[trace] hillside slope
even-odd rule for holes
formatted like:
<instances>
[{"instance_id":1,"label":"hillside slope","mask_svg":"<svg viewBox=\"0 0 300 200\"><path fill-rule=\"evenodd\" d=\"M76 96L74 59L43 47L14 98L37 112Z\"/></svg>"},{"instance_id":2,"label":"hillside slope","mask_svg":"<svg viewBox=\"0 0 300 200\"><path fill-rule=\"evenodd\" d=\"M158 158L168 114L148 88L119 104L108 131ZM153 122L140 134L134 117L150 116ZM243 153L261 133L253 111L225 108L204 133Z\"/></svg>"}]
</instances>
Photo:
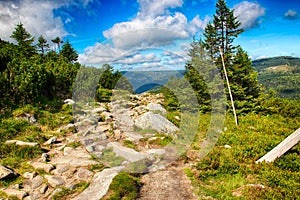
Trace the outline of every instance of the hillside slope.
<instances>
[{"instance_id":1,"label":"hillside slope","mask_svg":"<svg viewBox=\"0 0 300 200\"><path fill-rule=\"evenodd\" d=\"M252 66L255 67L259 74L258 75L259 82L267 89L273 89L278 97L286 98L291 99L300 99L300 58L281 56L283 57L278 57L256 60L253 61Z\"/></svg>"}]
</instances>

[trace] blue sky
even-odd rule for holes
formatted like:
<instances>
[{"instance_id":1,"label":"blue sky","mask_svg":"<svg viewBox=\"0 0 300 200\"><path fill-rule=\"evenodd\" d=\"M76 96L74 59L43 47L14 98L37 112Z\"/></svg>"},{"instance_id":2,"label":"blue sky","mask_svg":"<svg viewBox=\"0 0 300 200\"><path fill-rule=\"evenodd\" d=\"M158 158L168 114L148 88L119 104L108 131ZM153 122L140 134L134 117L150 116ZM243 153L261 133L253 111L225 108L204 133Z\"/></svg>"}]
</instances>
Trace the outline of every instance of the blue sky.
<instances>
[{"instance_id":1,"label":"blue sky","mask_svg":"<svg viewBox=\"0 0 300 200\"><path fill-rule=\"evenodd\" d=\"M194 35L200 37L205 25L211 20L214 13L216 0L59 0L55 1L39 0L20 0L14 1L0 0L0 38L12 41L9 37L18 22L22 22L27 30L37 38L41 33L51 45L51 39L58 36L70 42L79 54L79 60L82 64L99 66L105 63L109 63L121 69L130 69L140 67L158 69L164 67L181 68L188 59L187 53L189 45ZM252 59L276 56L295 56L300 57L300 16L300 0L260 0L255 1L227 0L228 7L235 9L235 14L242 23L242 27L246 30L234 42L240 44L248 53Z\"/></svg>"}]
</instances>

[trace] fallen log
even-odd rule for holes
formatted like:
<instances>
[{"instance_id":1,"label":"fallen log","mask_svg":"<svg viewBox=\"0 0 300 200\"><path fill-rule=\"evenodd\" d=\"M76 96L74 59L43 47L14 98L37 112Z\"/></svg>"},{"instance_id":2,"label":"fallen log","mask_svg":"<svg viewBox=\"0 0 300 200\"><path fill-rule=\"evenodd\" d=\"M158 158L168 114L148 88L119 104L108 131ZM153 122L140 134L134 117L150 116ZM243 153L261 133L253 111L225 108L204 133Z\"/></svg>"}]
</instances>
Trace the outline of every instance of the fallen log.
<instances>
[{"instance_id":1,"label":"fallen log","mask_svg":"<svg viewBox=\"0 0 300 200\"><path fill-rule=\"evenodd\" d=\"M256 163L264 162L262 161L269 162L273 162L275 159L280 157L281 156L294 146L300 141L300 128L298 129L284 140L274 148L258 160L257 159Z\"/></svg>"}]
</instances>

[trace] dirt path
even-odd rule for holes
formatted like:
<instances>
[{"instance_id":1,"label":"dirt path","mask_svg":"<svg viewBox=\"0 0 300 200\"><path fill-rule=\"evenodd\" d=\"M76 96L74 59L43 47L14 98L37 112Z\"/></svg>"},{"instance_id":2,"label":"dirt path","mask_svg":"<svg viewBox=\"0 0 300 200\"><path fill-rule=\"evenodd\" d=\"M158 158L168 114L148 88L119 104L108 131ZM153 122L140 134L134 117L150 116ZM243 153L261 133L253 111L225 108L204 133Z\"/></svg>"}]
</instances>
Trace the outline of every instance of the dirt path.
<instances>
[{"instance_id":1,"label":"dirt path","mask_svg":"<svg viewBox=\"0 0 300 200\"><path fill-rule=\"evenodd\" d=\"M141 189L140 196L140 200L196 200L198 199L192 191L192 185L190 180L185 174L183 170L184 169L184 165L180 163L176 163L164 170L155 171L145 175L141 179L142 184L143 182L143 186Z\"/></svg>"}]
</instances>

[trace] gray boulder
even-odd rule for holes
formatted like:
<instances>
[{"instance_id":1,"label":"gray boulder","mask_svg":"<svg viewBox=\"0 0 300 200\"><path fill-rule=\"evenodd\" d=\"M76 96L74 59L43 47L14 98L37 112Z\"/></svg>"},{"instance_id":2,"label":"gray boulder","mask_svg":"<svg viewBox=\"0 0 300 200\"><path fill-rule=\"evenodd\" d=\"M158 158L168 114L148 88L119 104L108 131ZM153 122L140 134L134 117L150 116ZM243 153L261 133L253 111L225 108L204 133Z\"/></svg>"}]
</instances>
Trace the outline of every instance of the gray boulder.
<instances>
[{"instance_id":1,"label":"gray boulder","mask_svg":"<svg viewBox=\"0 0 300 200\"><path fill-rule=\"evenodd\" d=\"M108 147L112 147L114 152L115 152L116 156L120 156L131 162L135 162L146 158L146 155L143 153L138 152L133 149L126 147L122 146L120 143L116 142L111 142L106 146Z\"/></svg>"},{"instance_id":2,"label":"gray boulder","mask_svg":"<svg viewBox=\"0 0 300 200\"><path fill-rule=\"evenodd\" d=\"M151 112L148 112L143 114L136 119L135 124L138 128L145 129L152 129L160 133L162 133L175 136L175 134L179 129L172 123L169 120L162 116L158 114L155 114Z\"/></svg>"},{"instance_id":3,"label":"gray boulder","mask_svg":"<svg viewBox=\"0 0 300 200\"><path fill-rule=\"evenodd\" d=\"M92 200L96 200L100 199L106 194L113 179L124 167L115 167L113 168L105 169L102 171L94 175L94 176L88 188L84 190L84 191L74 198L71 200L87 200L85 199Z\"/></svg>"},{"instance_id":4,"label":"gray boulder","mask_svg":"<svg viewBox=\"0 0 300 200\"><path fill-rule=\"evenodd\" d=\"M163 106L159 104L155 103L149 103L147 106L147 107L149 111L158 112L162 114L166 114L167 112Z\"/></svg>"}]
</instances>

